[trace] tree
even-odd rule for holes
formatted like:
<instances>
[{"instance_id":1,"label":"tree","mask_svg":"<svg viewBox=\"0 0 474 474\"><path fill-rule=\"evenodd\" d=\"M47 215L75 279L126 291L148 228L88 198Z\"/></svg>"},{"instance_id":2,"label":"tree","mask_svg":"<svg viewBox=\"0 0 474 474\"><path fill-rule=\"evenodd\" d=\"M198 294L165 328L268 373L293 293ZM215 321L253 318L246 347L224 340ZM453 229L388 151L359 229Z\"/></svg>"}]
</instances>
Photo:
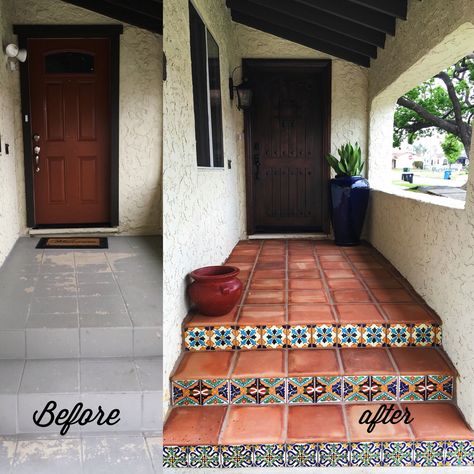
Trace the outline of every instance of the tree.
<instances>
[{"instance_id":1,"label":"tree","mask_svg":"<svg viewBox=\"0 0 474 474\"><path fill-rule=\"evenodd\" d=\"M441 146L450 166L456 162L460 155L462 150L463 146L457 137L451 134L447 134Z\"/></svg>"},{"instance_id":2,"label":"tree","mask_svg":"<svg viewBox=\"0 0 474 474\"><path fill-rule=\"evenodd\" d=\"M398 99L394 123L394 146L399 147L406 138L411 145L417 137L430 136L435 130L458 137L464 147L466 155L469 158L472 130L472 120L474 116L474 53L465 57L452 66L441 72L431 79L423 83Z\"/></svg>"}]
</instances>

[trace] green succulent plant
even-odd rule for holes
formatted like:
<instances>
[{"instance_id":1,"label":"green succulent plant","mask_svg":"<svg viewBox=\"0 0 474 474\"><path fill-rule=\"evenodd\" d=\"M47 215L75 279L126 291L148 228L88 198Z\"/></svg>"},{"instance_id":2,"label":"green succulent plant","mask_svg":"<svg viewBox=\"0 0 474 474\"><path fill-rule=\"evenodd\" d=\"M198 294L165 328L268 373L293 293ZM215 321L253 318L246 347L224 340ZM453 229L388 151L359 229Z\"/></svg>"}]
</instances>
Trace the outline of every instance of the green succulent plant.
<instances>
[{"instance_id":1,"label":"green succulent plant","mask_svg":"<svg viewBox=\"0 0 474 474\"><path fill-rule=\"evenodd\" d=\"M361 156L361 149L357 142L354 146L348 143L338 148L339 159L330 154L326 156L327 161L334 170L337 176L360 176L365 164Z\"/></svg>"}]
</instances>

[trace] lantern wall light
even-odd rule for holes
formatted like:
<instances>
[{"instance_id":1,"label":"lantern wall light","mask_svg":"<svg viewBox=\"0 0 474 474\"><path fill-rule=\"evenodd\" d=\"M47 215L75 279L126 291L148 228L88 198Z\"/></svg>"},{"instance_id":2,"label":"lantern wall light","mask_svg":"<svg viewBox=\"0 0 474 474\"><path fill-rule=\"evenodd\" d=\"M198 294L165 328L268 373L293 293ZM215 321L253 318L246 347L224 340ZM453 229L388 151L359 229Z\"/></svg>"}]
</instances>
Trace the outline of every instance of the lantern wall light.
<instances>
[{"instance_id":1,"label":"lantern wall light","mask_svg":"<svg viewBox=\"0 0 474 474\"><path fill-rule=\"evenodd\" d=\"M229 84L230 98L232 102L235 94L237 97L237 108L240 110L246 110L250 108L252 104L253 93L251 89L248 84L248 79L244 77L242 81L238 86L234 85L234 74L237 69L242 68L239 66L233 70L230 78L229 79Z\"/></svg>"}]
</instances>

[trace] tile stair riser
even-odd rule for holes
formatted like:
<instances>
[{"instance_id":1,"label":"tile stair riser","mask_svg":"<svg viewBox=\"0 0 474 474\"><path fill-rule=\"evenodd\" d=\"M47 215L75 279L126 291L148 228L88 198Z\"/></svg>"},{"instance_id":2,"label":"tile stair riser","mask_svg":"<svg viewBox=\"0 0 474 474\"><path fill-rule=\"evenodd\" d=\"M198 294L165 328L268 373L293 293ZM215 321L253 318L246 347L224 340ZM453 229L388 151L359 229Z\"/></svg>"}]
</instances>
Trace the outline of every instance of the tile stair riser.
<instances>
[{"instance_id":1,"label":"tile stair riser","mask_svg":"<svg viewBox=\"0 0 474 474\"><path fill-rule=\"evenodd\" d=\"M298 348L359 347L430 347L442 345L442 329L440 325L431 323L409 324L351 324L289 325L267 326L250 326L192 327L185 329L183 335L185 350L190 351L219 350L242 350Z\"/></svg>"},{"instance_id":2,"label":"tile stair riser","mask_svg":"<svg viewBox=\"0 0 474 474\"><path fill-rule=\"evenodd\" d=\"M474 441L457 440L457 441L404 441L391 442L313 443L227 446L164 446L164 468L207 468L284 467L376 467L380 466L427 467L456 466L474 466Z\"/></svg>"},{"instance_id":3,"label":"tile stair riser","mask_svg":"<svg viewBox=\"0 0 474 474\"><path fill-rule=\"evenodd\" d=\"M449 375L380 375L362 376L313 376L301 377L214 379L172 381L172 401L174 406L192 406L240 404L319 404L323 403L392 402L398 401L405 402L448 401L453 399L455 394L453 377Z\"/></svg>"}]
</instances>

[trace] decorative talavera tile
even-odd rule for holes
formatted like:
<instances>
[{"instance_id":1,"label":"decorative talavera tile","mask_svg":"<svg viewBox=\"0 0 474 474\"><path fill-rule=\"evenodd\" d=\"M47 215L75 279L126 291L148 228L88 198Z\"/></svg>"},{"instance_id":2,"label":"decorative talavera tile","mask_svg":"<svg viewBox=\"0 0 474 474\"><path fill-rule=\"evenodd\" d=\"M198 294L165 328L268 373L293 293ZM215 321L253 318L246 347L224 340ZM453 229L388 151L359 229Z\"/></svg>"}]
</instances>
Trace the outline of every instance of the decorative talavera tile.
<instances>
[{"instance_id":1,"label":"decorative talavera tile","mask_svg":"<svg viewBox=\"0 0 474 474\"><path fill-rule=\"evenodd\" d=\"M425 376L420 376L416 375L414 376L401 376L399 384L400 384L400 401L425 401L426 381Z\"/></svg>"},{"instance_id":2,"label":"decorative talavera tile","mask_svg":"<svg viewBox=\"0 0 474 474\"><path fill-rule=\"evenodd\" d=\"M229 403L229 384L228 380L222 379L210 379L206 380L202 380L200 389L201 395L201 405L223 405Z\"/></svg>"},{"instance_id":3,"label":"decorative talavera tile","mask_svg":"<svg viewBox=\"0 0 474 474\"><path fill-rule=\"evenodd\" d=\"M218 327L209 328L210 341L210 345L217 350L232 350L234 345L234 331L232 327L226 326Z\"/></svg>"},{"instance_id":4,"label":"decorative talavera tile","mask_svg":"<svg viewBox=\"0 0 474 474\"><path fill-rule=\"evenodd\" d=\"M424 347L425 346L433 346L435 342L435 330L433 324L414 324L412 330L412 341L411 345Z\"/></svg>"},{"instance_id":5,"label":"decorative talavera tile","mask_svg":"<svg viewBox=\"0 0 474 474\"><path fill-rule=\"evenodd\" d=\"M258 379L248 378L246 379L234 379L230 380L229 385L229 399L231 404L258 404Z\"/></svg>"},{"instance_id":6,"label":"decorative talavera tile","mask_svg":"<svg viewBox=\"0 0 474 474\"><path fill-rule=\"evenodd\" d=\"M287 445L287 467L317 467L317 444L310 443L301 444Z\"/></svg>"},{"instance_id":7,"label":"decorative talavera tile","mask_svg":"<svg viewBox=\"0 0 474 474\"><path fill-rule=\"evenodd\" d=\"M383 324L372 324L370 325L362 325L361 329L362 333L362 340L361 345L364 347L382 347L386 345L386 329Z\"/></svg>"},{"instance_id":8,"label":"decorative talavera tile","mask_svg":"<svg viewBox=\"0 0 474 474\"><path fill-rule=\"evenodd\" d=\"M387 346L392 347L406 347L410 344L411 334L411 329L408 325L404 324L392 324L387 327Z\"/></svg>"},{"instance_id":9,"label":"decorative talavera tile","mask_svg":"<svg viewBox=\"0 0 474 474\"><path fill-rule=\"evenodd\" d=\"M283 348L286 344L287 340L286 335L286 328L282 326L261 326L262 342L262 347L269 349L276 349Z\"/></svg>"},{"instance_id":10,"label":"decorative talavera tile","mask_svg":"<svg viewBox=\"0 0 474 474\"><path fill-rule=\"evenodd\" d=\"M287 398L289 404L299 404L306 403L310 404L315 402L315 388L314 383L315 379L312 377L289 377L287 384Z\"/></svg>"},{"instance_id":11,"label":"decorative talavera tile","mask_svg":"<svg viewBox=\"0 0 474 474\"><path fill-rule=\"evenodd\" d=\"M323 348L332 347L336 346L337 342L337 330L335 325L326 325L322 324L316 326L312 328L312 344L314 347Z\"/></svg>"},{"instance_id":12,"label":"decorative talavera tile","mask_svg":"<svg viewBox=\"0 0 474 474\"><path fill-rule=\"evenodd\" d=\"M234 348L244 350L250 350L257 349L261 343L261 332L259 327L253 326L243 326L245 327L240 327L235 330Z\"/></svg>"},{"instance_id":13,"label":"decorative talavera tile","mask_svg":"<svg viewBox=\"0 0 474 474\"><path fill-rule=\"evenodd\" d=\"M383 453L383 466L412 466L413 447L413 443L409 442L384 442L382 447Z\"/></svg>"},{"instance_id":14,"label":"decorative talavera tile","mask_svg":"<svg viewBox=\"0 0 474 474\"><path fill-rule=\"evenodd\" d=\"M285 467L285 445L277 445L257 445L253 447L254 453L254 467Z\"/></svg>"},{"instance_id":15,"label":"decorative talavera tile","mask_svg":"<svg viewBox=\"0 0 474 474\"><path fill-rule=\"evenodd\" d=\"M253 450L252 446L242 445L237 446L221 446L221 468L239 468L252 467L253 463Z\"/></svg>"},{"instance_id":16,"label":"decorative talavera tile","mask_svg":"<svg viewBox=\"0 0 474 474\"><path fill-rule=\"evenodd\" d=\"M427 399L430 400L451 400L453 397L453 386L454 382L452 376L445 375L439 376L431 375L427 377L427 384L430 388Z\"/></svg>"},{"instance_id":17,"label":"decorative talavera tile","mask_svg":"<svg viewBox=\"0 0 474 474\"><path fill-rule=\"evenodd\" d=\"M358 443L352 443L350 453L351 451L351 466L370 467L377 467L381 465L381 448L380 443L376 442L362 442Z\"/></svg>"},{"instance_id":18,"label":"decorative talavera tile","mask_svg":"<svg viewBox=\"0 0 474 474\"><path fill-rule=\"evenodd\" d=\"M261 404L282 404L286 403L286 378L263 378L258 380L258 394L259 398L258 402Z\"/></svg>"},{"instance_id":19,"label":"decorative talavera tile","mask_svg":"<svg viewBox=\"0 0 474 474\"><path fill-rule=\"evenodd\" d=\"M220 467L220 448L217 446L190 446L188 449L188 467L193 468L216 468Z\"/></svg>"},{"instance_id":20,"label":"decorative talavera tile","mask_svg":"<svg viewBox=\"0 0 474 474\"><path fill-rule=\"evenodd\" d=\"M173 404L179 406L189 406L200 405L200 381L196 380L188 380L186 381L173 381L172 386Z\"/></svg>"},{"instance_id":21,"label":"decorative talavera tile","mask_svg":"<svg viewBox=\"0 0 474 474\"><path fill-rule=\"evenodd\" d=\"M354 324L347 324L341 325L338 329L338 342L339 346L344 347L358 347L361 343L361 326Z\"/></svg>"},{"instance_id":22,"label":"decorative talavera tile","mask_svg":"<svg viewBox=\"0 0 474 474\"><path fill-rule=\"evenodd\" d=\"M457 441L447 441L445 448L445 464L448 466L469 466L474 465L474 441L461 440Z\"/></svg>"},{"instance_id":23,"label":"decorative talavera tile","mask_svg":"<svg viewBox=\"0 0 474 474\"><path fill-rule=\"evenodd\" d=\"M368 376L343 376L344 390L344 401L349 402L366 402L370 401L370 380Z\"/></svg>"},{"instance_id":24,"label":"decorative talavera tile","mask_svg":"<svg viewBox=\"0 0 474 474\"><path fill-rule=\"evenodd\" d=\"M437 346L441 346L442 344L442 326L440 325L436 325L435 328L435 345Z\"/></svg>"},{"instance_id":25,"label":"decorative talavera tile","mask_svg":"<svg viewBox=\"0 0 474 474\"><path fill-rule=\"evenodd\" d=\"M398 394L398 376L374 376L376 375L370 377L370 401L393 401L397 400Z\"/></svg>"},{"instance_id":26,"label":"decorative talavera tile","mask_svg":"<svg viewBox=\"0 0 474 474\"><path fill-rule=\"evenodd\" d=\"M184 338L185 340L185 346L186 350L193 351L197 351L206 350L208 347L209 339L207 331L205 327L193 327L185 330Z\"/></svg>"},{"instance_id":27,"label":"decorative talavera tile","mask_svg":"<svg viewBox=\"0 0 474 474\"><path fill-rule=\"evenodd\" d=\"M342 394L343 386L342 377L338 376L330 376L326 377L317 377L315 385L315 398L317 403L336 402L341 402L343 397Z\"/></svg>"},{"instance_id":28,"label":"decorative talavera tile","mask_svg":"<svg viewBox=\"0 0 474 474\"><path fill-rule=\"evenodd\" d=\"M349 447L348 443L319 443L319 465L322 467L347 467L349 464Z\"/></svg>"},{"instance_id":29,"label":"decorative talavera tile","mask_svg":"<svg viewBox=\"0 0 474 474\"><path fill-rule=\"evenodd\" d=\"M287 345L292 348L297 348L301 349L310 347L311 341L311 331L309 326L303 325L297 325L288 327L287 332Z\"/></svg>"},{"instance_id":30,"label":"decorative talavera tile","mask_svg":"<svg viewBox=\"0 0 474 474\"><path fill-rule=\"evenodd\" d=\"M444 451L443 442L435 441L420 441L414 443L414 465L417 467L428 467L439 466L443 465L443 453Z\"/></svg>"},{"instance_id":31,"label":"decorative talavera tile","mask_svg":"<svg viewBox=\"0 0 474 474\"><path fill-rule=\"evenodd\" d=\"M166 468L184 468L188 467L187 454L187 447L175 446L163 446L163 466Z\"/></svg>"}]
</instances>

